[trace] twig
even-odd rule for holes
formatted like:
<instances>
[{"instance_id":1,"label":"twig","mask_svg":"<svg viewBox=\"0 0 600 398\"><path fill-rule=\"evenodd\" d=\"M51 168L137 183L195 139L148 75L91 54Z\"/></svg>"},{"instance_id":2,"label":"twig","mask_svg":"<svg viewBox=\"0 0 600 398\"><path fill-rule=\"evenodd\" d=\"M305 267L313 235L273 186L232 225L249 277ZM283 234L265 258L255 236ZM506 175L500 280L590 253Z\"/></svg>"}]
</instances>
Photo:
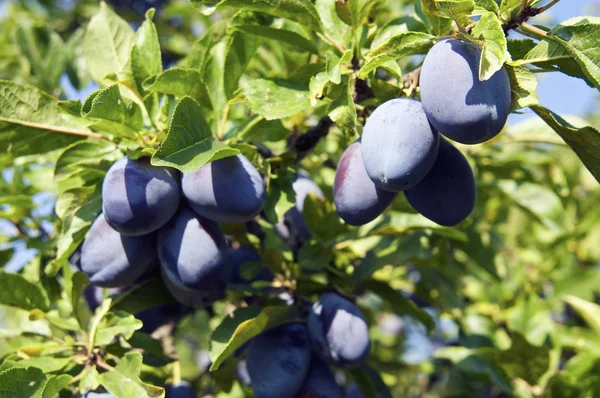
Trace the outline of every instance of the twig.
<instances>
[{"instance_id":1,"label":"twig","mask_svg":"<svg viewBox=\"0 0 600 398\"><path fill-rule=\"evenodd\" d=\"M115 369L110 365L98 358L97 360L96 358L95 364L101 368L107 370L107 371L111 371Z\"/></svg>"},{"instance_id":2,"label":"twig","mask_svg":"<svg viewBox=\"0 0 600 398\"><path fill-rule=\"evenodd\" d=\"M301 160L309 152L316 147L321 138L325 137L329 132L330 127L333 125L333 121L328 116L324 116L319 120L318 124L307 131L306 133L299 136L294 140L292 146L297 153L297 161Z\"/></svg>"},{"instance_id":3,"label":"twig","mask_svg":"<svg viewBox=\"0 0 600 398\"><path fill-rule=\"evenodd\" d=\"M561 0L553 0L545 6L540 7L536 9L536 10L538 14L542 13L546 11L553 6L559 2Z\"/></svg>"},{"instance_id":4,"label":"twig","mask_svg":"<svg viewBox=\"0 0 600 398\"><path fill-rule=\"evenodd\" d=\"M341 45L326 33L323 33L323 37L328 41L342 54L344 54L345 50Z\"/></svg>"},{"instance_id":5,"label":"twig","mask_svg":"<svg viewBox=\"0 0 600 398\"><path fill-rule=\"evenodd\" d=\"M522 24L521 22L521 27L525 30L543 37L548 37L552 34L536 27L525 22L523 22Z\"/></svg>"}]
</instances>

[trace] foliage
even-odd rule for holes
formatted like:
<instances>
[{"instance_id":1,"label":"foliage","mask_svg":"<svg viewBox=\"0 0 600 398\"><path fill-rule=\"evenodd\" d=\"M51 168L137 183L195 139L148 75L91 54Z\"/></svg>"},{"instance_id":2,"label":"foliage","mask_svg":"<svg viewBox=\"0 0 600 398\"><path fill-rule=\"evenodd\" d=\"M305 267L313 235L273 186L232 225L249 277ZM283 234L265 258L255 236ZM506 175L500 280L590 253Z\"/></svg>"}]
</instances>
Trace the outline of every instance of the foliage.
<instances>
[{"instance_id":1,"label":"foliage","mask_svg":"<svg viewBox=\"0 0 600 398\"><path fill-rule=\"evenodd\" d=\"M198 393L226 397L252 396L252 392L234 373L245 343L265 330L295 320L325 290L356 298L370 326L372 352L366 364L343 372L347 384L356 383L366 397L470 396L587 397L599 394L600 267L600 138L598 113L584 120L559 115L541 105L536 92L538 72L562 73L584 80L592 90L600 90L600 18L580 16L549 27L529 24L528 19L548 9L556 1L517 0L287 0L155 1L156 9L120 1L36 2L10 1L0 19L0 165L4 171L0 184L0 396L15 397L70 397L103 388L118 397L163 397L165 385L188 379ZM195 310L147 334L139 312L173 300L158 276L123 291L103 290L98 308L90 308L85 299L89 281L69 263L101 208L101 183L108 168L121 157L150 157L153 165L169 166L185 172L241 152L267 180L267 201L263 214L251 224L222 226L229 239L253 247L275 276L272 282L256 281L251 287L227 289L227 296L208 308ZM382 216L359 228L342 223L334 209L332 195L335 167L345 149L361 135L365 121L377 105L396 97L419 97L418 76L423 56L442 36L471 41L484 47L478 77L484 81L505 66L511 79L513 112L528 107L538 116L506 128L500 136L480 146L459 146L473 167L478 189L474 213L457 227L442 227L415 213L401 194ZM282 241L275 228L297 201L291 184L298 169L306 170L323 191L324 198L306 197L303 214L312 237L300 248ZM197 360L208 351L212 366Z\"/></svg>"}]
</instances>

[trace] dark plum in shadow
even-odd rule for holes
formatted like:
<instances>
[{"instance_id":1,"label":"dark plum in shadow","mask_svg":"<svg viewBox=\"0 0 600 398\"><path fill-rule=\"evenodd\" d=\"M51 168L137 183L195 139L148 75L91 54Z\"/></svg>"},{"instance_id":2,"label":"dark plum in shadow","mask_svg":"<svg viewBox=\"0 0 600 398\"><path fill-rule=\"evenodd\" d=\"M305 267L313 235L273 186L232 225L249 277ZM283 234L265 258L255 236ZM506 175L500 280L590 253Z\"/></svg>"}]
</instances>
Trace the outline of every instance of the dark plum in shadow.
<instances>
[{"instance_id":1,"label":"dark plum in shadow","mask_svg":"<svg viewBox=\"0 0 600 398\"><path fill-rule=\"evenodd\" d=\"M444 39L433 46L424 60L420 77L421 98L426 115L433 126L442 134L455 141L465 144L476 144L484 142L496 136L503 129L510 111L512 94L508 75L504 66L487 80L479 81L479 68L482 50L478 45L452 39Z\"/></svg>"},{"instance_id":2,"label":"dark plum in shadow","mask_svg":"<svg viewBox=\"0 0 600 398\"><path fill-rule=\"evenodd\" d=\"M181 381L177 383L170 384L165 387L165 398L197 398L196 392L191 384L185 381Z\"/></svg>"},{"instance_id":3,"label":"dark plum in shadow","mask_svg":"<svg viewBox=\"0 0 600 398\"><path fill-rule=\"evenodd\" d=\"M309 369L311 357L311 350L306 326L301 323L289 323L266 331L252 339L248 348L246 360L247 369L249 374L253 391L256 398L294 398L301 388Z\"/></svg>"},{"instance_id":4,"label":"dark plum in shadow","mask_svg":"<svg viewBox=\"0 0 600 398\"><path fill-rule=\"evenodd\" d=\"M182 180L183 193L190 207L201 216L220 223L243 223L250 220L259 214L264 206L265 196L265 186L263 178L247 158L241 155L216 160L192 172L184 174Z\"/></svg>"},{"instance_id":5,"label":"dark plum in shadow","mask_svg":"<svg viewBox=\"0 0 600 398\"><path fill-rule=\"evenodd\" d=\"M423 180L413 188L404 192L409 203L414 209L427 218L443 226L453 226L458 224L469 216L475 206L476 198L476 185L472 169L463 154L446 140L442 140L438 156L433 168Z\"/></svg>"},{"instance_id":6,"label":"dark plum in shadow","mask_svg":"<svg viewBox=\"0 0 600 398\"><path fill-rule=\"evenodd\" d=\"M351 367L356 366L365 361L369 355L371 346L370 342L368 325L360 309L352 302L336 293L330 292L321 295L319 299L312 307L308 320L308 326L310 337L314 351L324 360L329 363L338 366Z\"/></svg>"},{"instance_id":7,"label":"dark plum in shadow","mask_svg":"<svg viewBox=\"0 0 600 398\"><path fill-rule=\"evenodd\" d=\"M439 143L439 134L430 124L420 102L412 99L401 98L390 100L380 105L367 119L361 139L361 149L365 170L373 182L380 188L388 191L399 192L410 188L420 181L432 167L437 154Z\"/></svg>"},{"instance_id":8,"label":"dark plum in shadow","mask_svg":"<svg viewBox=\"0 0 600 398\"><path fill-rule=\"evenodd\" d=\"M139 236L128 236L120 234L109 225L102 213L93 223L82 245L80 262L82 271L87 274L92 284L102 287L124 287L132 284L145 273L153 268L156 264L157 258L155 245L156 243L155 234L151 234Z\"/></svg>"},{"instance_id":9,"label":"dark plum in shadow","mask_svg":"<svg viewBox=\"0 0 600 398\"><path fill-rule=\"evenodd\" d=\"M126 157L121 159L111 166L106 175L102 185L103 211L108 222L114 229L125 235L143 235L155 231L164 225L176 212L181 198L180 177L176 170L168 168L152 166L148 158L133 160Z\"/></svg>"},{"instance_id":10,"label":"dark plum in shadow","mask_svg":"<svg viewBox=\"0 0 600 398\"><path fill-rule=\"evenodd\" d=\"M351 225L357 226L365 224L373 220L381 214L391 203L397 195L397 193L384 190L376 186L367 174L364 165L361 150L361 143L360 139L352 144L346 149L341 158L336 171L333 189L333 196L337 211L340 217L347 223Z\"/></svg>"},{"instance_id":11,"label":"dark plum in shadow","mask_svg":"<svg viewBox=\"0 0 600 398\"><path fill-rule=\"evenodd\" d=\"M165 284L173 296L184 305L202 307L213 302L223 296L224 286L223 274L226 257L225 250L226 244L225 239L216 223L199 216L186 206L182 206L174 217L162 228L158 232L158 240L157 245L161 271Z\"/></svg>"},{"instance_id":12,"label":"dark plum in shadow","mask_svg":"<svg viewBox=\"0 0 600 398\"><path fill-rule=\"evenodd\" d=\"M308 374L299 393L295 398L344 398L343 390L337 383L334 375L328 365L324 363L321 359L313 355Z\"/></svg>"}]
</instances>

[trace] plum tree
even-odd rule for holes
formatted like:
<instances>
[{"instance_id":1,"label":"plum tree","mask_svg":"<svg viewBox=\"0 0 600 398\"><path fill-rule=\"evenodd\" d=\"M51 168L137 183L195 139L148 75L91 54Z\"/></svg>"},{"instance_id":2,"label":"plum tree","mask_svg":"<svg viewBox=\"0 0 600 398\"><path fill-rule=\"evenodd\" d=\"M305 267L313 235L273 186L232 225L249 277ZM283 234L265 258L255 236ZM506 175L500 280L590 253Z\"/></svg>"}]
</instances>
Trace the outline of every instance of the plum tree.
<instances>
[{"instance_id":1,"label":"plum tree","mask_svg":"<svg viewBox=\"0 0 600 398\"><path fill-rule=\"evenodd\" d=\"M152 166L147 157L134 160L124 157L112 165L105 176L102 187L103 212L109 224L116 230L125 235L143 235L157 230L169 221L177 210L180 202L181 193L179 172L173 169Z\"/></svg>"},{"instance_id":2,"label":"plum tree","mask_svg":"<svg viewBox=\"0 0 600 398\"><path fill-rule=\"evenodd\" d=\"M446 39L437 43L428 53L423 64L420 77L421 98L425 112L430 122L439 132L455 141L465 144L475 144L484 142L496 136L502 129L510 112L511 100L511 89L507 72L503 67L489 79L484 81L479 80L479 68L482 50L478 45L452 39Z\"/></svg>"},{"instance_id":3,"label":"plum tree","mask_svg":"<svg viewBox=\"0 0 600 398\"><path fill-rule=\"evenodd\" d=\"M248 371L251 381L251 385L256 398L294 398L299 391L308 372L311 358L311 350L306 326L301 323L289 323L266 331L252 339L249 345L246 358Z\"/></svg>"},{"instance_id":4,"label":"plum tree","mask_svg":"<svg viewBox=\"0 0 600 398\"><path fill-rule=\"evenodd\" d=\"M104 215L100 214L93 223L82 245L80 264L82 271L87 274L92 284L102 287L118 287L127 286L133 283L156 264L157 258L155 247L155 234L136 236L128 236L120 234L109 225Z\"/></svg>"},{"instance_id":5,"label":"plum tree","mask_svg":"<svg viewBox=\"0 0 600 398\"><path fill-rule=\"evenodd\" d=\"M427 119L421 102L410 99L403 98L390 100L377 107L367 120L363 131L361 149L365 170L371 179L379 188L395 192L403 191L413 186L421 180L432 167L437 154L439 142L439 134L432 127Z\"/></svg>"},{"instance_id":6,"label":"plum tree","mask_svg":"<svg viewBox=\"0 0 600 398\"><path fill-rule=\"evenodd\" d=\"M197 398L197 395L193 387L188 382L184 381L180 381L179 383L172 384L165 386L165 398Z\"/></svg>"},{"instance_id":7,"label":"plum tree","mask_svg":"<svg viewBox=\"0 0 600 398\"><path fill-rule=\"evenodd\" d=\"M476 196L476 187L473 172L468 162L459 150L447 141L442 139L438 156L433 168L423 180L413 188L404 193L410 205L421 214L431 220L441 225L452 226L461 222L469 215L475 206Z\"/></svg>"},{"instance_id":8,"label":"plum tree","mask_svg":"<svg viewBox=\"0 0 600 398\"><path fill-rule=\"evenodd\" d=\"M276 226L277 232L295 248L300 247L306 240L310 239L310 233L303 215L304 202L307 196L311 194L318 198L323 199L324 195L320 187L315 182L311 180L307 172L303 170L300 170L295 181L292 185L296 196L296 202L294 206L285 213L283 219Z\"/></svg>"},{"instance_id":9,"label":"plum tree","mask_svg":"<svg viewBox=\"0 0 600 398\"><path fill-rule=\"evenodd\" d=\"M337 211L341 218L348 224L357 226L365 224L373 220L378 216L389 206L398 193L386 191L376 186L368 176L364 166L361 149L361 142L359 138L344 151L337 168L333 188L333 196Z\"/></svg>"},{"instance_id":10,"label":"plum tree","mask_svg":"<svg viewBox=\"0 0 600 398\"><path fill-rule=\"evenodd\" d=\"M248 221L258 215L262 210L265 199L265 186L263 178L246 157L242 155L232 156L214 161L190 173L184 173L182 180L183 193L190 206L197 214L214 221L222 223L242 223Z\"/></svg>"},{"instance_id":11,"label":"plum tree","mask_svg":"<svg viewBox=\"0 0 600 398\"><path fill-rule=\"evenodd\" d=\"M313 356L308 374L299 393L295 398L343 398L343 391L339 385L336 382L334 375L328 365L316 356Z\"/></svg>"},{"instance_id":12,"label":"plum tree","mask_svg":"<svg viewBox=\"0 0 600 398\"><path fill-rule=\"evenodd\" d=\"M227 251L227 266L226 279L228 283L237 284L249 284L255 281L261 280L262 281L269 281L273 279L273 274L268 268L262 267L255 277L251 279L244 278L241 273L241 269L245 263L260 263L261 259L258 253L252 248L248 246L240 246L236 247L230 246Z\"/></svg>"},{"instance_id":13,"label":"plum tree","mask_svg":"<svg viewBox=\"0 0 600 398\"><path fill-rule=\"evenodd\" d=\"M199 216L186 206L182 206L174 217L162 228L158 232L158 240L157 245L161 271L165 284L173 296L184 305L202 307L216 300L223 294L224 282L222 273L226 259L225 251L226 245L225 239L216 223Z\"/></svg>"},{"instance_id":14,"label":"plum tree","mask_svg":"<svg viewBox=\"0 0 600 398\"><path fill-rule=\"evenodd\" d=\"M321 358L334 365L351 367L359 364L366 360L370 352L370 343L368 325L360 309L352 302L336 293L328 292L321 295L317 302L313 305L308 318L308 325L310 337L314 350Z\"/></svg>"}]
</instances>

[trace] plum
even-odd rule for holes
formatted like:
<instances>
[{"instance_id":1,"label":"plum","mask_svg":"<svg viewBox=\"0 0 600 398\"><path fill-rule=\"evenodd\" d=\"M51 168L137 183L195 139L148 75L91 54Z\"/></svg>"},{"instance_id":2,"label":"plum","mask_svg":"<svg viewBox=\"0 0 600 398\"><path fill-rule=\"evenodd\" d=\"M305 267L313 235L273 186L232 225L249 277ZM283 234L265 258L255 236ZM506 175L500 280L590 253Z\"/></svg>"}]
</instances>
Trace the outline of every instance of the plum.
<instances>
[{"instance_id":1,"label":"plum","mask_svg":"<svg viewBox=\"0 0 600 398\"><path fill-rule=\"evenodd\" d=\"M180 202L181 194L178 172L172 169L152 166L147 157L134 160L125 157L113 164L106 174L102 186L103 212L109 224L120 233L126 235L144 235L157 230L168 222L177 210Z\"/></svg>"},{"instance_id":2,"label":"plum","mask_svg":"<svg viewBox=\"0 0 600 398\"><path fill-rule=\"evenodd\" d=\"M507 71L502 67L488 80L480 81L478 73L482 50L478 45L453 39L444 39L433 46L424 60L420 77L421 100L428 119L439 132L451 139L464 144L476 144L484 142L496 136L502 129L510 112L511 100L511 89Z\"/></svg>"},{"instance_id":3,"label":"plum","mask_svg":"<svg viewBox=\"0 0 600 398\"><path fill-rule=\"evenodd\" d=\"M170 302L172 303L161 304L141 311L135 314L136 318L143 322L143 327L138 331L148 334L152 334L157 329L162 326L172 322L177 322L188 312L188 308L177 302Z\"/></svg>"},{"instance_id":4,"label":"plum","mask_svg":"<svg viewBox=\"0 0 600 398\"><path fill-rule=\"evenodd\" d=\"M165 388L165 398L197 398L197 395L194 389L188 382L184 381L179 382L174 384L167 385Z\"/></svg>"},{"instance_id":5,"label":"plum","mask_svg":"<svg viewBox=\"0 0 600 398\"><path fill-rule=\"evenodd\" d=\"M252 339L248 348L246 361L253 391L256 398L293 398L300 390L308 372L311 358L311 350L306 327L303 323L289 323L266 331Z\"/></svg>"},{"instance_id":6,"label":"plum","mask_svg":"<svg viewBox=\"0 0 600 398\"><path fill-rule=\"evenodd\" d=\"M116 398L114 395L108 392L98 392L90 391L84 395L84 398Z\"/></svg>"},{"instance_id":7,"label":"plum","mask_svg":"<svg viewBox=\"0 0 600 398\"><path fill-rule=\"evenodd\" d=\"M345 398L365 398L364 396L357 385L358 384L353 383L346 388L345 393Z\"/></svg>"},{"instance_id":8,"label":"plum","mask_svg":"<svg viewBox=\"0 0 600 398\"><path fill-rule=\"evenodd\" d=\"M202 307L218 299L222 296L225 284L223 278L224 265L226 260L226 244L225 239L216 223L199 216L186 206L182 206L176 215L162 228L158 232L158 241L157 245L161 271L165 284L173 296L184 305Z\"/></svg>"},{"instance_id":9,"label":"plum","mask_svg":"<svg viewBox=\"0 0 600 398\"><path fill-rule=\"evenodd\" d=\"M420 181L432 167L437 154L439 143L439 134L433 129L426 116L422 104L418 101L404 98L389 100L378 107L368 118L363 130L361 149L365 169L369 177L380 188L388 191L399 192L408 189Z\"/></svg>"},{"instance_id":10,"label":"plum","mask_svg":"<svg viewBox=\"0 0 600 398\"><path fill-rule=\"evenodd\" d=\"M443 226L453 226L464 220L472 211L475 205L476 197L476 187L472 169L461 152L446 140L442 140L438 156L433 168L423 180L413 188L404 192L409 203L414 209L427 218Z\"/></svg>"},{"instance_id":11,"label":"plum","mask_svg":"<svg viewBox=\"0 0 600 398\"><path fill-rule=\"evenodd\" d=\"M315 352L324 360L334 365L348 367L356 366L366 360L370 352L371 343L370 343L368 326L363 314L355 304L336 293L328 292L321 295L319 299L313 306L309 314L308 323L309 334Z\"/></svg>"},{"instance_id":12,"label":"plum","mask_svg":"<svg viewBox=\"0 0 600 398\"><path fill-rule=\"evenodd\" d=\"M367 175L363 162L360 139L352 144L346 149L341 158L337 168L333 188L333 196L337 211L341 218L347 223L351 225L357 226L365 224L373 220L381 214L391 203L397 195L397 193L386 191L376 186Z\"/></svg>"},{"instance_id":13,"label":"plum","mask_svg":"<svg viewBox=\"0 0 600 398\"><path fill-rule=\"evenodd\" d=\"M315 182L311 180L307 172L303 170L299 170L296 179L292 185L296 196L296 202L294 206L285 213L283 219L274 227L281 237L289 242L292 247L300 247L306 240L310 239L311 235L303 215L303 208L306 197L311 194L320 199L324 199L324 195L321 189Z\"/></svg>"},{"instance_id":14,"label":"plum","mask_svg":"<svg viewBox=\"0 0 600 398\"><path fill-rule=\"evenodd\" d=\"M93 223L82 245L80 262L82 271L87 274L92 284L102 287L122 287L130 285L145 273L156 265L157 257L155 247L155 234L136 236L128 236L120 234L110 226L103 214L99 215Z\"/></svg>"},{"instance_id":15,"label":"plum","mask_svg":"<svg viewBox=\"0 0 600 398\"><path fill-rule=\"evenodd\" d=\"M198 214L208 219L221 223L242 223L250 220L259 214L264 206L265 196L265 186L263 178L247 158L242 155L232 156L214 161L190 173L184 173L182 180L183 193L190 207Z\"/></svg>"},{"instance_id":16,"label":"plum","mask_svg":"<svg viewBox=\"0 0 600 398\"><path fill-rule=\"evenodd\" d=\"M236 373L238 381L244 385L245 386L251 386L251 379L248 371L247 364L246 360L242 359L243 360L240 360L236 366Z\"/></svg>"},{"instance_id":17,"label":"plum","mask_svg":"<svg viewBox=\"0 0 600 398\"><path fill-rule=\"evenodd\" d=\"M308 374L299 393L295 398L343 398L343 392L340 386L336 382L335 377L328 365L317 357L313 356Z\"/></svg>"}]
</instances>

